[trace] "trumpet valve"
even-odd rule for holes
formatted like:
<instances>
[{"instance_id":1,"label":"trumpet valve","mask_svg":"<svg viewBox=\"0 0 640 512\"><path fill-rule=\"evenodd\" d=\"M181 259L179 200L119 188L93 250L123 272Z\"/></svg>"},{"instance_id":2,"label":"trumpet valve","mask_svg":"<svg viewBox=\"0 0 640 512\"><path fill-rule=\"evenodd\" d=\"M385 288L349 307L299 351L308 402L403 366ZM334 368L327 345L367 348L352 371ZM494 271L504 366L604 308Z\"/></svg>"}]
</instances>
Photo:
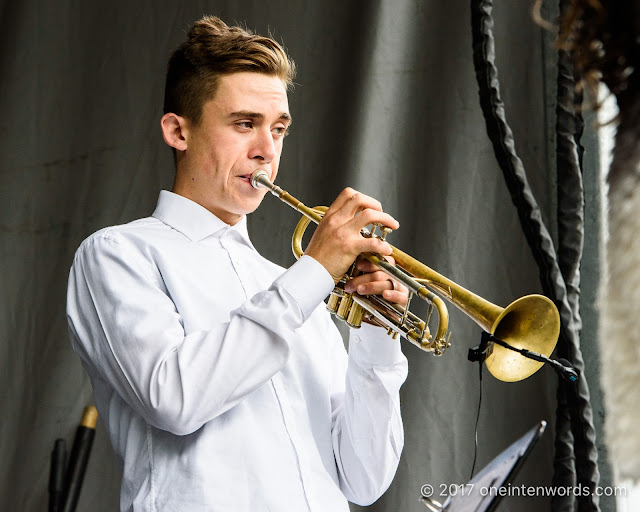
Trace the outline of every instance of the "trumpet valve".
<instances>
[{"instance_id":1,"label":"trumpet valve","mask_svg":"<svg viewBox=\"0 0 640 512\"><path fill-rule=\"evenodd\" d=\"M357 303L353 303L349 311L346 321L347 325L353 328L359 328L361 327L364 315L364 308Z\"/></svg>"},{"instance_id":2,"label":"trumpet valve","mask_svg":"<svg viewBox=\"0 0 640 512\"><path fill-rule=\"evenodd\" d=\"M335 290L330 294L326 307L328 311L333 314L336 314L342 297L342 294Z\"/></svg>"},{"instance_id":3,"label":"trumpet valve","mask_svg":"<svg viewBox=\"0 0 640 512\"><path fill-rule=\"evenodd\" d=\"M353 297L349 294L344 294L341 299L336 313L336 316L345 322L347 320L350 310L353 304Z\"/></svg>"},{"instance_id":4,"label":"trumpet valve","mask_svg":"<svg viewBox=\"0 0 640 512\"><path fill-rule=\"evenodd\" d=\"M382 233L380 237L380 239L384 241L385 240L387 235L392 232L392 229L386 226L382 226L381 229Z\"/></svg>"},{"instance_id":5,"label":"trumpet valve","mask_svg":"<svg viewBox=\"0 0 640 512\"><path fill-rule=\"evenodd\" d=\"M379 223L372 223L370 231L366 233L366 236L370 238L376 237L382 240L385 240L387 235L392 232L392 229ZM380 228L381 233L379 236L376 232L376 228Z\"/></svg>"}]
</instances>

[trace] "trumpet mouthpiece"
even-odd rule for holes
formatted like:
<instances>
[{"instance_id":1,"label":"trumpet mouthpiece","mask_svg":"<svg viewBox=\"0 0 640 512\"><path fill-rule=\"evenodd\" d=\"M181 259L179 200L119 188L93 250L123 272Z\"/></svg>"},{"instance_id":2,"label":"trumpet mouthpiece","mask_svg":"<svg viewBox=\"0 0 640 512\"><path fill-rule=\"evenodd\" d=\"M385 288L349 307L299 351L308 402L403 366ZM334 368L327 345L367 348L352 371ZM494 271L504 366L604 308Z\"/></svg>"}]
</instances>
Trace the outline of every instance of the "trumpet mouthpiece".
<instances>
[{"instance_id":1,"label":"trumpet mouthpiece","mask_svg":"<svg viewBox=\"0 0 640 512\"><path fill-rule=\"evenodd\" d=\"M270 183L268 177L269 179L267 172L263 170L257 170L252 173L251 179L251 183L253 187L257 189L260 188L269 188L267 184Z\"/></svg>"}]
</instances>

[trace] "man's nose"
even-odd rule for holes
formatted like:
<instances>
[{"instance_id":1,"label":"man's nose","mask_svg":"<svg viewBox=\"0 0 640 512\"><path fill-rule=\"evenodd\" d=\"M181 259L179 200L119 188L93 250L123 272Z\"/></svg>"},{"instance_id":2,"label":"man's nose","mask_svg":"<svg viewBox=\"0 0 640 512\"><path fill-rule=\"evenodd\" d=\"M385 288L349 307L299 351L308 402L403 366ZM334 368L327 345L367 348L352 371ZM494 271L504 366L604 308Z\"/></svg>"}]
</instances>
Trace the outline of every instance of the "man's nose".
<instances>
[{"instance_id":1,"label":"man's nose","mask_svg":"<svg viewBox=\"0 0 640 512\"><path fill-rule=\"evenodd\" d=\"M270 163L277 155L277 151L273 135L269 129L265 129L257 132L249 156L253 159L260 159Z\"/></svg>"}]
</instances>

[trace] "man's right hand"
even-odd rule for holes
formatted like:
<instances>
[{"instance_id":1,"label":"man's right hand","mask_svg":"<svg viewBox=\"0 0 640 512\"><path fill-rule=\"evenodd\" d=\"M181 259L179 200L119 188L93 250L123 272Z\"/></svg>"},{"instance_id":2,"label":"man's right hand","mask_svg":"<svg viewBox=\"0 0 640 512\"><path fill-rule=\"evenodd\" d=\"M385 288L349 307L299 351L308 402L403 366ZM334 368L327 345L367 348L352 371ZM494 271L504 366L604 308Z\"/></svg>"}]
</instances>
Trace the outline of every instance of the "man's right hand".
<instances>
[{"instance_id":1,"label":"man's right hand","mask_svg":"<svg viewBox=\"0 0 640 512\"><path fill-rule=\"evenodd\" d=\"M392 251L391 247L388 243L377 238L365 238L359 232L366 226L373 223L377 223L395 230L400 226L395 219L382 211L381 205L378 201L351 188L345 188L329 208L314 233L304 254L310 256L323 265L337 283L355 260L360 253L373 252L386 256L390 255Z\"/></svg>"}]
</instances>

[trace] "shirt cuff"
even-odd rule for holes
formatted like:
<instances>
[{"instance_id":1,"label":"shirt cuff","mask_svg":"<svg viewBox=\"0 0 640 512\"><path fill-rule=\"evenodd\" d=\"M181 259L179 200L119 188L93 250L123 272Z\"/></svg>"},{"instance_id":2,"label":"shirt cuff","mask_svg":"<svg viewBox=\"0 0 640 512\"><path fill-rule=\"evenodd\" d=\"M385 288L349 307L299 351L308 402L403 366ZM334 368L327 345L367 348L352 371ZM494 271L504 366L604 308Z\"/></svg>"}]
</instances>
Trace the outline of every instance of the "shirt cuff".
<instances>
[{"instance_id":1,"label":"shirt cuff","mask_svg":"<svg viewBox=\"0 0 640 512\"><path fill-rule=\"evenodd\" d=\"M349 355L357 360L370 365L392 365L402 361L405 358L401 350L400 338L399 336L395 339L388 335L386 329L363 323L359 329L350 329Z\"/></svg>"},{"instance_id":2,"label":"shirt cuff","mask_svg":"<svg viewBox=\"0 0 640 512\"><path fill-rule=\"evenodd\" d=\"M303 317L303 321L306 321L316 308L320 305L333 289L335 285L332 277L323 266L312 257L304 255L276 280L274 284L285 290L295 301L301 309Z\"/></svg>"}]
</instances>

